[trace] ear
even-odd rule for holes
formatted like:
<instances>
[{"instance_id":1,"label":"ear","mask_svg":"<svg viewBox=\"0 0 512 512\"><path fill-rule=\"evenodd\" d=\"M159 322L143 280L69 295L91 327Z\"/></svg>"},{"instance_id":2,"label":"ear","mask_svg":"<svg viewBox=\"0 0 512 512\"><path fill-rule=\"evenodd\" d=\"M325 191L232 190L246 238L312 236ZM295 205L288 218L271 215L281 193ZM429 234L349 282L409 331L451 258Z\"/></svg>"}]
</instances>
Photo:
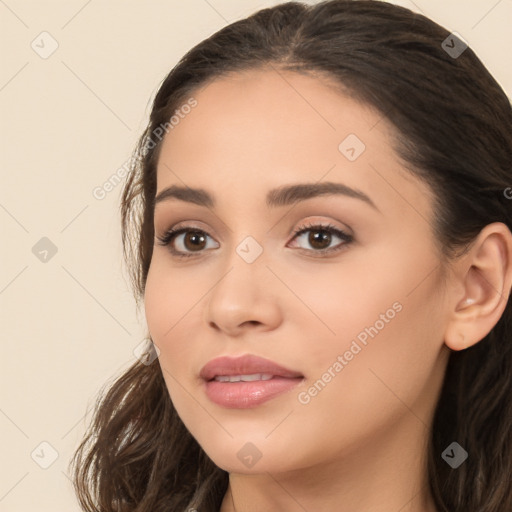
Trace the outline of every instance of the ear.
<instances>
[{"instance_id":1,"label":"ear","mask_svg":"<svg viewBox=\"0 0 512 512\"><path fill-rule=\"evenodd\" d=\"M505 224L496 222L488 225L482 230L473 242L469 251L454 266L456 285L453 294L452 306L445 332L445 344L451 349L457 351L462 350L474 345L484 338L496 324L504 312L512 288L512 234Z\"/></svg>"}]
</instances>

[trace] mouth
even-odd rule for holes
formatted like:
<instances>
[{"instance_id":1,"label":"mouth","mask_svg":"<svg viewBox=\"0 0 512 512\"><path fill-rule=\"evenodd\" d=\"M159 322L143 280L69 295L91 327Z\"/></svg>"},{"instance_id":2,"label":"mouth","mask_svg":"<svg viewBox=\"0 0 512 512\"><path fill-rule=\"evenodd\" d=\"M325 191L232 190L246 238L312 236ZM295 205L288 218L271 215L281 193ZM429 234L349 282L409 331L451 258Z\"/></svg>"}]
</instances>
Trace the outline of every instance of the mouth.
<instances>
[{"instance_id":1,"label":"mouth","mask_svg":"<svg viewBox=\"0 0 512 512\"><path fill-rule=\"evenodd\" d=\"M226 408L236 408L243 409L258 406L294 388L304 380L304 376L299 372L288 369L272 361L252 355L247 355L237 358L224 357L216 358L205 365L199 375L204 381L204 387L207 397L213 402Z\"/></svg>"}]
</instances>

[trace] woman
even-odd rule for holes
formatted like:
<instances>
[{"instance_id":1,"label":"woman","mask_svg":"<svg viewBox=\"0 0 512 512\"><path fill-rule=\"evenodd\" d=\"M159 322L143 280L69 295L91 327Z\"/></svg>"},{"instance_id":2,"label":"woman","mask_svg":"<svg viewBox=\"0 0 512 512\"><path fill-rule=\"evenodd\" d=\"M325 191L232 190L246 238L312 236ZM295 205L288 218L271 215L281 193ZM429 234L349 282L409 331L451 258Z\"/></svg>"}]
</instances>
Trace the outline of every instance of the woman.
<instances>
[{"instance_id":1,"label":"woman","mask_svg":"<svg viewBox=\"0 0 512 512\"><path fill-rule=\"evenodd\" d=\"M103 396L88 434L74 457L75 483L83 510L120 511L304 511L501 512L512 509L512 313L509 298L512 285L511 135L512 111L507 96L463 40L423 16L385 2L333 0L309 6L290 1L231 24L190 50L164 80L155 98L148 126L140 139L122 200L123 240L138 301L144 301L149 337L159 357L140 358Z\"/></svg>"}]
</instances>

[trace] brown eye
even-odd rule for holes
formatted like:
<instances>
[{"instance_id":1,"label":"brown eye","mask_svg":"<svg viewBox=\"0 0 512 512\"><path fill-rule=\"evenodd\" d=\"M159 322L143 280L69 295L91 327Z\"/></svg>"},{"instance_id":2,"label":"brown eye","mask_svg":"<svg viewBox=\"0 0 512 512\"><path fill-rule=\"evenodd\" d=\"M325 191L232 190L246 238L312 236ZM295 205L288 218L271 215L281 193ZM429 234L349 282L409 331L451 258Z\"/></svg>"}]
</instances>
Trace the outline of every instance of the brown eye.
<instances>
[{"instance_id":1,"label":"brown eye","mask_svg":"<svg viewBox=\"0 0 512 512\"><path fill-rule=\"evenodd\" d=\"M298 229L294 234L294 240L299 240L302 238L312 249L305 247L301 247L312 253L318 253L319 256L340 250L343 246L347 245L353 241L353 237L341 230L329 224L330 225L314 225L304 226ZM342 241L333 247L329 247L333 241L333 239L339 238ZM307 237L305 235L309 233Z\"/></svg>"},{"instance_id":2,"label":"brown eye","mask_svg":"<svg viewBox=\"0 0 512 512\"><path fill-rule=\"evenodd\" d=\"M202 232L187 231L183 239L183 244L187 250L195 251L204 248L206 238Z\"/></svg>"},{"instance_id":3,"label":"brown eye","mask_svg":"<svg viewBox=\"0 0 512 512\"><path fill-rule=\"evenodd\" d=\"M308 239L308 243L313 247L320 250L325 249L329 246L332 238L331 233L325 230L316 230L318 231L311 230Z\"/></svg>"},{"instance_id":4,"label":"brown eye","mask_svg":"<svg viewBox=\"0 0 512 512\"><path fill-rule=\"evenodd\" d=\"M207 245L208 238L212 238L207 233L201 230L190 227L182 227L177 229L171 229L165 233L164 237L157 237L160 245L167 246L169 247L169 251L176 257L185 257L194 256L194 253L199 254L208 248Z\"/></svg>"}]
</instances>

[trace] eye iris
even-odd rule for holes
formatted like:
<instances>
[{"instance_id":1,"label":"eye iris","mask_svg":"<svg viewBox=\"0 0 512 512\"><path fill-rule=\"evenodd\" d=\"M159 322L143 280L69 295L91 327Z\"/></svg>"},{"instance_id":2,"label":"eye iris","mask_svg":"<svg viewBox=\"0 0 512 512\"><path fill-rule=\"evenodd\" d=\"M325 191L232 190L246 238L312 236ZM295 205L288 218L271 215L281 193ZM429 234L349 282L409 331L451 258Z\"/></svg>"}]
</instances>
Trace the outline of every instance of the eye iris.
<instances>
[{"instance_id":1,"label":"eye iris","mask_svg":"<svg viewBox=\"0 0 512 512\"><path fill-rule=\"evenodd\" d=\"M315 231L311 231L310 233L308 242L312 245L311 246L319 249L323 249L326 247L328 247L331 241L331 235L329 232L321 230L317 230ZM327 240L327 244L323 243Z\"/></svg>"},{"instance_id":2,"label":"eye iris","mask_svg":"<svg viewBox=\"0 0 512 512\"><path fill-rule=\"evenodd\" d=\"M204 247L201 245L197 245L197 242L200 241L200 244L205 242L205 235L199 232L190 231L185 233L184 242L185 247L189 250L193 251L202 249ZM189 246L189 242L191 242L193 246Z\"/></svg>"}]
</instances>

